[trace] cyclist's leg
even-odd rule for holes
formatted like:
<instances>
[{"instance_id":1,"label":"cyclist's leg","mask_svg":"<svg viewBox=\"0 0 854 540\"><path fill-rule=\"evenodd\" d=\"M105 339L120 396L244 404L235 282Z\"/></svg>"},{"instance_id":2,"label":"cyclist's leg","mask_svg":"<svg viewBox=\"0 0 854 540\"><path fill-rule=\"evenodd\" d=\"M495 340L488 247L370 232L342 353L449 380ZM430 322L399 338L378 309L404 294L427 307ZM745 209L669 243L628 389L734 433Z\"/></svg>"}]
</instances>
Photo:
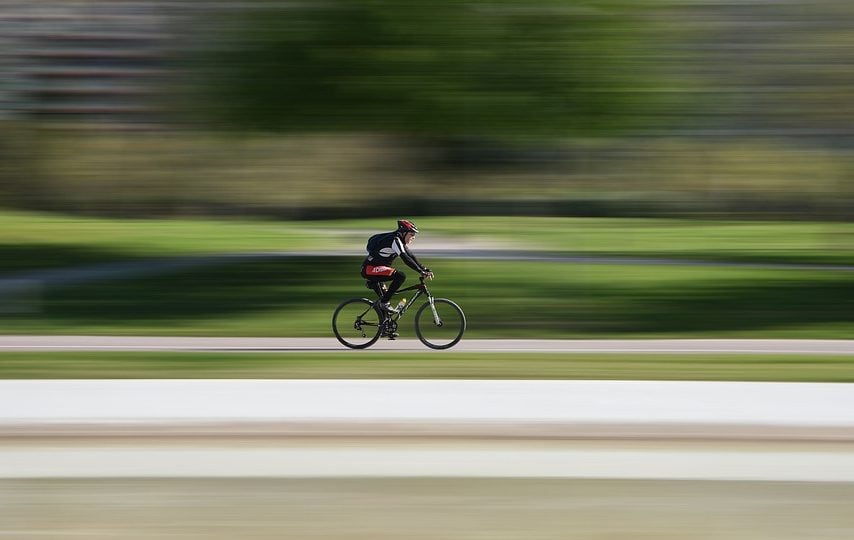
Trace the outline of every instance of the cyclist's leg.
<instances>
[{"instance_id":1,"label":"cyclist's leg","mask_svg":"<svg viewBox=\"0 0 854 540\"><path fill-rule=\"evenodd\" d=\"M387 277L374 275L373 268L363 263L360 272L361 277L366 280L366 286L370 289L374 291L377 296L377 299L381 298L385 289L382 284L382 281L388 279Z\"/></svg>"},{"instance_id":2,"label":"cyclist's leg","mask_svg":"<svg viewBox=\"0 0 854 540\"><path fill-rule=\"evenodd\" d=\"M390 278L391 280L387 289L382 296L380 300L381 304L388 305L393 295L400 287L406 278L405 274L396 269ZM388 318L388 322L391 326L383 330L382 335L383 337L387 337L392 340L396 339L399 335L396 331L396 324ZM380 311L387 317L386 309L392 310L394 308L382 308Z\"/></svg>"},{"instance_id":3,"label":"cyclist's leg","mask_svg":"<svg viewBox=\"0 0 854 540\"><path fill-rule=\"evenodd\" d=\"M383 267L363 266L361 273L362 277L365 278L368 285L377 295L379 303L387 303L393 293L398 288L405 278L395 277L396 270L390 267ZM391 339L395 339L398 335L394 330L386 326L386 323L393 324L389 321L386 309L380 309L383 325L381 336ZM391 287L385 286L385 282L391 282ZM393 285L397 282L397 286Z\"/></svg>"},{"instance_id":4,"label":"cyclist's leg","mask_svg":"<svg viewBox=\"0 0 854 540\"><path fill-rule=\"evenodd\" d=\"M407 276L402 272L398 270L395 270L391 277L391 281L381 300L384 304L385 303L389 302L393 295L400 287L404 282Z\"/></svg>"},{"instance_id":5,"label":"cyclist's leg","mask_svg":"<svg viewBox=\"0 0 854 540\"><path fill-rule=\"evenodd\" d=\"M405 275L393 268L388 266L365 266L362 271L362 276L368 281L375 284L373 288L380 298L381 303L387 303L395 292L405 280ZM391 281L387 289L383 290L380 283Z\"/></svg>"},{"instance_id":6,"label":"cyclist's leg","mask_svg":"<svg viewBox=\"0 0 854 540\"><path fill-rule=\"evenodd\" d=\"M371 279L366 279L366 286L373 291L376 295L377 299L381 298L385 290L385 288L382 282Z\"/></svg>"}]
</instances>

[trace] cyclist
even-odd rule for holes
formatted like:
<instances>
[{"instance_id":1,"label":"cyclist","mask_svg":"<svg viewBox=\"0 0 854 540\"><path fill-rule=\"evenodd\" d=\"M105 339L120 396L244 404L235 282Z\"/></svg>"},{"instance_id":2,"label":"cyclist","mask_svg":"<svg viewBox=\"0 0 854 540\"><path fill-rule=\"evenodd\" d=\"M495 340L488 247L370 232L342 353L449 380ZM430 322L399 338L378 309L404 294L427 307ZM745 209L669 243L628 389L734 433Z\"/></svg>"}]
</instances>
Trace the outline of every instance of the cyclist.
<instances>
[{"instance_id":1,"label":"cyclist","mask_svg":"<svg viewBox=\"0 0 854 540\"><path fill-rule=\"evenodd\" d=\"M433 279L433 273L419 262L408 248L419 231L415 224L408 220L402 219L397 222L397 231L377 234L370 237L366 247L368 254L361 268L361 276L367 280L368 287L375 291L379 297L380 308L386 313L397 313L397 309L389 305L390 299L406 279L405 273L390 266L396 257L400 256L407 265L416 271L423 277ZM387 288L382 283L387 281L391 282Z\"/></svg>"}]
</instances>

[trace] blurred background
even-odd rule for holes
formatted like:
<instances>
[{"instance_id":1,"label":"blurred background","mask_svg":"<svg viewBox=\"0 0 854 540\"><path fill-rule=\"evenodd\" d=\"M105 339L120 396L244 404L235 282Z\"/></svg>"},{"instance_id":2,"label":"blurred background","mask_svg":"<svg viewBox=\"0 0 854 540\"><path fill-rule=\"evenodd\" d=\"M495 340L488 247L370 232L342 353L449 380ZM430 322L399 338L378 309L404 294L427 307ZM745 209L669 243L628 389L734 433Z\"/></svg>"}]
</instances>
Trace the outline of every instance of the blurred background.
<instances>
[{"instance_id":1,"label":"blurred background","mask_svg":"<svg viewBox=\"0 0 854 540\"><path fill-rule=\"evenodd\" d=\"M456 0L294 2L190 0L5 0L0 7L0 198L4 207L118 216L233 215L305 219L400 215L686 216L848 220L854 208L852 180L854 7L844 0L723 2L715 0L545 0L536 2Z\"/></svg>"},{"instance_id":2,"label":"blurred background","mask_svg":"<svg viewBox=\"0 0 854 540\"><path fill-rule=\"evenodd\" d=\"M468 316L467 338L851 338L854 321L854 3L846 0L0 0L0 334L330 337L329 316L342 299L369 294L358 274L366 239L407 216L423 230L412 249L437 273L432 292L459 302ZM448 478L159 478L17 478L0 478L0 538L381 538L851 539L851 482ZM853 382L851 355L646 355L346 353L7 351L0 352L0 378L435 378L727 380ZM52 446L113 451L157 449L156 437L135 438L119 429L112 438L30 435L0 430L0 451L63 467ZM252 439L190 437L190 447L304 447L305 440L268 434ZM666 459L702 455L715 445L704 439L687 448L670 440ZM851 456L851 436L834 432L823 444L830 453ZM741 441L720 451L725 456L787 445ZM788 445L823 465L814 441ZM364 440L324 438L323 445L358 449ZM410 436L412 448L434 448L441 440ZM518 446L543 449L549 442L531 439ZM625 440L600 443L628 450Z\"/></svg>"},{"instance_id":3,"label":"blurred background","mask_svg":"<svg viewBox=\"0 0 854 540\"><path fill-rule=\"evenodd\" d=\"M34 2L5 0L0 6L0 286L7 332L280 335L328 335L328 313L345 296L364 291L357 272L366 239L408 216L424 231L413 248L441 277L439 293L465 305L472 334L488 337L667 336L846 337L854 328L851 272L827 272L812 265L854 265L854 133L853 128L854 6L842 0L725 2L715 0L371 1L45 0ZM567 261L507 261L513 249L587 258ZM289 258L198 259L232 253L302 252ZM77 273L44 271L116 262L122 265ZM195 256L196 260L157 266L140 259Z\"/></svg>"}]
</instances>

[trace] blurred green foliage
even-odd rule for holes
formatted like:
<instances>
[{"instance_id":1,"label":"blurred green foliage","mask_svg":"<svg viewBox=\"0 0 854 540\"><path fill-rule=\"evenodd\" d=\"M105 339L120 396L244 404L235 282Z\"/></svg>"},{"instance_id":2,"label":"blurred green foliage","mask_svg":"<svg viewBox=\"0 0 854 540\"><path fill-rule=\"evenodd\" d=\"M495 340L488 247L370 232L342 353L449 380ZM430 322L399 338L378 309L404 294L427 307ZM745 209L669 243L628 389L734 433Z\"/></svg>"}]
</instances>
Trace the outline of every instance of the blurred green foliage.
<instances>
[{"instance_id":1,"label":"blurred green foliage","mask_svg":"<svg viewBox=\"0 0 854 540\"><path fill-rule=\"evenodd\" d=\"M660 82L652 73L652 64L639 62L636 49L651 49L661 37L651 19L640 19L645 7L618 0L575 2L544 0L532 3L504 0L420 0L401 2L390 0L341 0L309 3L275 2L207 23L216 34L190 64L200 72L200 87L209 100L207 112L227 125L243 128L288 131L349 130L376 131L445 137L529 138L533 136L607 133L626 128L638 110L653 103L649 89Z\"/></svg>"},{"instance_id":2,"label":"blurred green foliage","mask_svg":"<svg viewBox=\"0 0 854 540\"><path fill-rule=\"evenodd\" d=\"M270 216L304 219L412 214L433 215L663 216L729 218L852 220L854 216L853 106L854 8L845 0L818 0L809 3L652 0L456 0L287 2L276 0L243 3L198 1L178 18L174 47L156 53L164 68L154 126L136 126L77 123L79 118L14 114L0 121L0 206L118 216L215 215ZM9 45L25 73L40 73L49 59L37 60L26 51L41 39L22 26L29 38ZM103 84L97 69L93 78L72 83L71 106L80 89ZM63 28L48 1L40 12L58 35ZM393 190L393 207L376 191ZM72 11L86 3L55 2ZM106 28L112 39L125 30Z\"/></svg>"},{"instance_id":3,"label":"blurred green foliage","mask_svg":"<svg viewBox=\"0 0 854 540\"><path fill-rule=\"evenodd\" d=\"M844 149L802 145L798 140L768 139L613 138L565 140L550 148L520 148L460 143L438 144L414 143L384 134L303 134L229 135L186 131L114 133L12 130L8 162L0 167L0 206L84 214L132 217L193 216L259 216L302 219L406 215L509 215L731 218L851 220L854 215L854 157Z\"/></svg>"}]
</instances>

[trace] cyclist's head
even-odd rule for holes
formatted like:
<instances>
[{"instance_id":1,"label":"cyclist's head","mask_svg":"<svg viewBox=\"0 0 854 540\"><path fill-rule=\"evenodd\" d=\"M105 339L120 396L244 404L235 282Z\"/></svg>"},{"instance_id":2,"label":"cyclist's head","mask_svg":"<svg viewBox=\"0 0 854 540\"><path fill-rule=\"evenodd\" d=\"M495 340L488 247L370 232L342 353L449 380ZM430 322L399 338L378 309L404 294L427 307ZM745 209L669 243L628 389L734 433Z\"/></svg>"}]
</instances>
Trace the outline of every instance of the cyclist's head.
<instances>
[{"instance_id":1,"label":"cyclist's head","mask_svg":"<svg viewBox=\"0 0 854 540\"><path fill-rule=\"evenodd\" d=\"M397 221L398 228L397 231L398 233L403 234L410 233L417 234L419 231L413 222L405 219Z\"/></svg>"}]
</instances>

